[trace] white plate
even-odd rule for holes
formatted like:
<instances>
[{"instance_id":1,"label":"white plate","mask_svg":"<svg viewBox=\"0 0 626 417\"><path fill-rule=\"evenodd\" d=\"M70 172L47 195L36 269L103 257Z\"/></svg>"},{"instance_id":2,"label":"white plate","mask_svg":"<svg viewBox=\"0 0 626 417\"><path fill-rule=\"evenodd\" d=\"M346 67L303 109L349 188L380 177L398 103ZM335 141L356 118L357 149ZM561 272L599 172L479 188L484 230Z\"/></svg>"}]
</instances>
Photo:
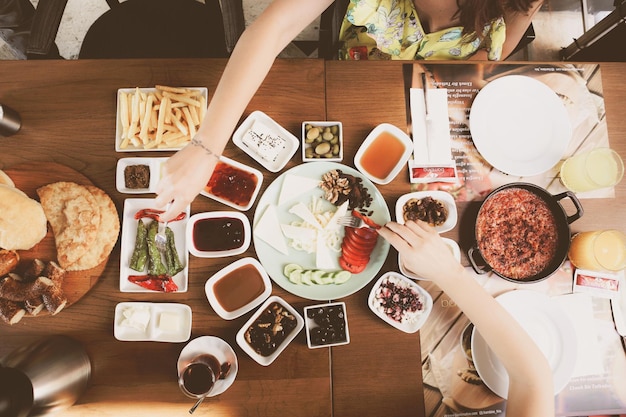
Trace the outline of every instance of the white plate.
<instances>
[{"instance_id":1,"label":"white plate","mask_svg":"<svg viewBox=\"0 0 626 417\"><path fill-rule=\"evenodd\" d=\"M120 193L133 194L155 193L156 187L160 179L162 166L163 164L168 158L133 157L134 158L122 158L118 160L116 171L116 188ZM145 189L133 189L125 187L125 176L124 172L126 167L134 165L146 165L149 167L150 175L149 187Z\"/></svg>"},{"instance_id":2,"label":"white plate","mask_svg":"<svg viewBox=\"0 0 626 417\"><path fill-rule=\"evenodd\" d=\"M220 379L215 383L215 387L207 397L212 397L220 394L227 390L234 382L238 371L238 362L236 354L230 345L219 337L211 336L202 336L192 340L182 349L177 362L177 371L179 376L193 359L200 355L207 354L213 355L221 364L230 363L230 370L225 379Z\"/></svg>"},{"instance_id":3,"label":"white plate","mask_svg":"<svg viewBox=\"0 0 626 417\"><path fill-rule=\"evenodd\" d=\"M299 140L292 134L271 118L266 114L260 111L254 111L245 119L233 134L233 143L254 159L265 168L272 172L278 172L286 165L297 150L299 145ZM253 125L257 120L274 131L286 141L285 148L280 152L275 161L268 161L262 158L252 149L245 144L242 139L246 133L250 130Z\"/></svg>"},{"instance_id":4,"label":"white plate","mask_svg":"<svg viewBox=\"0 0 626 417\"><path fill-rule=\"evenodd\" d=\"M304 320L300 314L288 303L280 297L276 296L270 296L263 304L242 327L238 332L236 336L236 341L243 351L258 363L264 366L269 366L291 342L298 334L304 326ZM262 313L266 308L274 302L278 303L287 309L295 318L297 322L296 326L270 356L263 356L257 353L245 339L245 333L247 330Z\"/></svg>"},{"instance_id":5,"label":"white plate","mask_svg":"<svg viewBox=\"0 0 626 417\"><path fill-rule=\"evenodd\" d=\"M450 248L455 258L459 262L461 262L461 254L459 245L454 240L447 238L441 238ZM400 254L398 252L398 263L400 271L403 275L409 278L419 280L425 280L425 278L420 277L414 274L410 271L405 268Z\"/></svg>"},{"instance_id":6,"label":"white plate","mask_svg":"<svg viewBox=\"0 0 626 417\"><path fill-rule=\"evenodd\" d=\"M205 294L213 310L222 318L226 320L232 320L252 310L260 304L270 296L272 289L271 281L260 263L254 258L249 257L242 258L230 264L217 272L206 281L205 286ZM261 294L249 303L234 311L227 311L222 307L215 296L213 288L216 282L223 278L227 274L245 265L252 265L258 272L261 276L265 289Z\"/></svg>"},{"instance_id":7,"label":"white plate","mask_svg":"<svg viewBox=\"0 0 626 417\"><path fill-rule=\"evenodd\" d=\"M237 255L246 251L250 245L251 237L251 229L250 222L247 216L240 212L226 211L210 211L212 212L197 213L191 216L187 224L186 230L187 244L188 249L191 254L197 257L208 258L224 257ZM236 219L242 222L243 226L243 241L240 247L228 250L218 251L202 251L196 248L194 242L194 226L197 221L207 219L213 219L215 218L223 218Z\"/></svg>"},{"instance_id":8,"label":"white plate","mask_svg":"<svg viewBox=\"0 0 626 417\"><path fill-rule=\"evenodd\" d=\"M116 128L115 141L115 148L117 152L155 151L175 151L180 149L184 146L162 148L144 149L144 148L131 145L125 148L121 148L122 140L121 136L123 131L120 113L120 101L121 93L134 93L137 88L120 88L117 92ZM205 87L182 87L192 90L200 91L201 95L205 98L205 101L208 100L208 89ZM139 88L139 92L146 93L155 92L156 88Z\"/></svg>"},{"instance_id":9,"label":"white plate","mask_svg":"<svg viewBox=\"0 0 626 417\"><path fill-rule=\"evenodd\" d=\"M288 255L280 253L254 234L254 227L269 204L276 205L276 209L280 223L289 223L300 219L287 211L299 201L308 204L311 200L312 196L322 198L323 192L320 188L314 189L285 204L278 206L278 199L283 180L288 174L311 178L321 178L324 173L334 169L339 169L348 174L361 177L373 200L369 209L373 211L372 220L381 225L390 221L390 214L384 199L376 187L365 177L353 168L334 162L318 162L310 164L303 164L290 169L284 173L271 183L259 200L253 222L253 243L259 260L274 282L287 291L303 298L321 301L335 300L357 292L369 283L375 276L385 262L389 249L389 244L384 238L379 238L370 258L370 262L364 271L358 274L354 274L346 283L339 285L299 285L291 283L283 274L283 267L289 263L295 263L306 269L315 269L315 253L308 253L289 248Z\"/></svg>"},{"instance_id":10,"label":"white plate","mask_svg":"<svg viewBox=\"0 0 626 417\"><path fill-rule=\"evenodd\" d=\"M540 174L552 168L564 156L572 134L572 128L566 108L555 92L543 83L530 77L517 75L502 77L490 82L477 94L470 111L470 130L474 144L483 157L495 168L507 174L518 176L531 176Z\"/></svg>"},{"instance_id":11,"label":"white plate","mask_svg":"<svg viewBox=\"0 0 626 417\"><path fill-rule=\"evenodd\" d=\"M446 232L452 229L456 226L458 216L456 204L454 198L450 193L443 191L420 191L416 192L408 193L399 197L396 202L395 211L396 221L400 224L404 224L403 213L403 208L407 201L414 198L419 200L426 197L430 197L445 204L448 210L448 217L444 223L435 227L435 230L440 233Z\"/></svg>"},{"instance_id":12,"label":"white plate","mask_svg":"<svg viewBox=\"0 0 626 417\"><path fill-rule=\"evenodd\" d=\"M429 293L413 281L406 277L394 272L388 272L381 276L373 287L368 297L368 306L377 316L390 325L406 333L415 333L423 326L431 312L433 307L433 300ZM421 315L411 322L402 323L394 320L387 315L376 308L377 303L375 298L376 292L384 280L391 277L392 277L406 283L421 296L424 305L424 309Z\"/></svg>"},{"instance_id":13,"label":"white plate","mask_svg":"<svg viewBox=\"0 0 626 417\"><path fill-rule=\"evenodd\" d=\"M192 315L192 311L190 307L184 304L170 303L130 302L117 303L115 310L114 335L117 340L124 341L147 341L170 342L175 343L187 341L191 335ZM124 325L124 313L126 309L133 309L136 308L146 308L150 313L150 319L145 331L134 327L129 327ZM178 319L179 326L173 331L168 331L160 326L160 321L162 313L175 315Z\"/></svg>"},{"instance_id":14,"label":"white plate","mask_svg":"<svg viewBox=\"0 0 626 417\"><path fill-rule=\"evenodd\" d=\"M206 197L207 197L233 208L243 211L246 211L251 208L255 201L261 187L263 180L263 174L258 170L221 155L220 161L226 164L251 174L255 176L257 180L256 186L249 201L246 205L239 205L233 202L214 195L204 190L199 193Z\"/></svg>"},{"instance_id":15,"label":"white plate","mask_svg":"<svg viewBox=\"0 0 626 417\"><path fill-rule=\"evenodd\" d=\"M129 281L128 275L142 275L146 272L138 272L130 269L129 264L134 248L136 237L137 221L134 216L137 211L147 208L155 208L154 199L148 198L127 198L124 204L124 216L122 220L121 246L120 263L120 292L146 292L153 293L156 291L151 291ZM186 239L185 235L187 222L189 217L189 207L187 207L185 219L169 223L168 226L174 232L177 252L185 268L172 278L178 287L178 292L186 292L188 287L188 261L189 255L186 246ZM144 219L146 226L149 224L148 219Z\"/></svg>"},{"instance_id":16,"label":"white plate","mask_svg":"<svg viewBox=\"0 0 626 417\"><path fill-rule=\"evenodd\" d=\"M519 323L527 332L545 355L553 371L554 393L558 394L568 383L572 375L577 357L577 337L575 329L569 317L550 297L545 294L528 290L515 290L500 295L496 299ZM508 394L508 375L500 361L486 343L478 330L474 328L472 335L472 353L474 364L483 382L497 395L506 399Z\"/></svg>"}]
</instances>

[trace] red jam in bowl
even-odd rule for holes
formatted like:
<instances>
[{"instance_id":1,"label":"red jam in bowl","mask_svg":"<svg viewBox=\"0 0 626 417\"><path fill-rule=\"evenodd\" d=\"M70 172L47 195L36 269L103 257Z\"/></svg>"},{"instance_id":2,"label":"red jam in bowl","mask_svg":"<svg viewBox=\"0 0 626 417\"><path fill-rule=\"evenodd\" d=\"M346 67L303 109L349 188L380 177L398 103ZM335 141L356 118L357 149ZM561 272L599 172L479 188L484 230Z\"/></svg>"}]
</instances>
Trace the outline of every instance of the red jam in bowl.
<instances>
[{"instance_id":1,"label":"red jam in bowl","mask_svg":"<svg viewBox=\"0 0 626 417\"><path fill-rule=\"evenodd\" d=\"M257 177L252 173L220 161L218 162L210 179L205 189L205 191L217 197L231 202L237 205L246 207L251 200L254 194L258 181Z\"/></svg>"}]
</instances>

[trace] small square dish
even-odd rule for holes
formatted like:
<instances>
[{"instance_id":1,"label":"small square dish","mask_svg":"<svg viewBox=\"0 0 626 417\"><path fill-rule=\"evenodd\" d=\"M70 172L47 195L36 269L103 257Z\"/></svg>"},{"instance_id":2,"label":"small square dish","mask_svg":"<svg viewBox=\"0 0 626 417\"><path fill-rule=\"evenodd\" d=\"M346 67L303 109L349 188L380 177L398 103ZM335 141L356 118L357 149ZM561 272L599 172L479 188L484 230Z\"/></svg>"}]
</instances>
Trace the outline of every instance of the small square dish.
<instances>
[{"instance_id":1,"label":"small square dish","mask_svg":"<svg viewBox=\"0 0 626 417\"><path fill-rule=\"evenodd\" d=\"M258 170L226 157L222 156L218 162L209 181L204 189L200 194L231 207L241 211L247 211L253 205L261 187L263 179L263 174Z\"/></svg>"},{"instance_id":2,"label":"small square dish","mask_svg":"<svg viewBox=\"0 0 626 417\"><path fill-rule=\"evenodd\" d=\"M305 322L308 347L312 349L316 348L336 346L349 344L350 340L346 310L346 306L344 302L331 302L333 303L320 304L304 307Z\"/></svg>"},{"instance_id":3,"label":"small square dish","mask_svg":"<svg viewBox=\"0 0 626 417\"><path fill-rule=\"evenodd\" d=\"M386 122L375 127L367 136L357 151L354 160L355 167L373 182L382 185L390 183L398 174L407 163L413 151L413 142L409 136L399 128Z\"/></svg>"},{"instance_id":4,"label":"small square dish","mask_svg":"<svg viewBox=\"0 0 626 417\"><path fill-rule=\"evenodd\" d=\"M178 343L188 341L191 335L192 315L191 308L185 304L171 303L129 302L124 302L116 304L114 323L114 335L117 340L124 341L152 341Z\"/></svg>"},{"instance_id":5,"label":"small square dish","mask_svg":"<svg viewBox=\"0 0 626 417\"><path fill-rule=\"evenodd\" d=\"M461 254L459 245L454 240L447 238L442 238L442 240L448 245L458 263L461 261ZM398 254L398 263L400 271L403 275L409 278L419 280L426 280L423 278L418 276L405 268L400 254Z\"/></svg>"},{"instance_id":6,"label":"small square dish","mask_svg":"<svg viewBox=\"0 0 626 417\"><path fill-rule=\"evenodd\" d=\"M236 335L236 340L242 350L260 365L269 366L291 342L304 327L304 321L302 317L293 307L280 297L271 295L265 302L243 326Z\"/></svg>"},{"instance_id":7,"label":"small square dish","mask_svg":"<svg viewBox=\"0 0 626 417\"><path fill-rule=\"evenodd\" d=\"M193 255L197 257L208 258L212 258L232 256L240 254L246 251L250 245L251 237L251 229L249 220L242 212L226 211L212 211L192 215L187 224L186 233L188 250Z\"/></svg>"},{"instance_id":8,"label":"small square dish","mask_svg":"<svg viewBox=\"0 0 626 417\"><path fill-rule=\"evenodd\" d=\"M458 214L456 204L452 195L448 192L434 190L436 191L421 191L409 193L400 196L396 202L395 210L396 220L399 224L404 224L407 218L419 219L425 221L435 228L439 233L443 233L452 229L456 226Z\"/></svg>"},{"instance_id":9,"label":"small square dish","mask_svg":"<svg viewBox=\"0 0 626 417\"><path fill-rule=\"evenodd\" d=\"M412 280L395 272L388 272L381 276L372 289L368 298L368 305L373 312L384 321L394 327L406 333L415 333L424 325L433 308L433 300L429 293ZM392 311L388 315L387 311Z\"/></svg>"},{"instance_id":10,"label":"small square dish","mask_svg":"<svg viewBox=\"0 0 626 417\"><path fill-rule=\"evenodd\" d=\"M168 227L173 232L176 254L183 269L169 277L167 272L164 276L168 279L157 279L149 275L150 264L149 259L142 266L136 266L142 270L134 270L131 266L136 246L136 242L139 220L136 216L141 210L153 210L155 206L154 199L148 198L127 198L124 203L124 212L122 221L120 267L120 292L186 292L188 285L188 266L189 254L187 250L185 233L189 215L189 206L187 207L182 220L168 222ZM151 224L157 221L146 216L141 219L147 231ZM161 256L162 265L166 266L165 257ZM131 283L131 278L135 281Z\"/></svg>"},{"instance_id":11,"label":"small square dish","mask_svg":"<svg viewBox=\"0 0 626 417\"><path fill-rule=\"evenodd\" d=\"M302 156L303 162L320 161L326 161L341 162L343 158L343 131L341 122L333 121L306 121L302 123Z\"/></svg>"},{"instance_id":12,"label":"small square dish","mask_svg":"<svg viewBox=\"0 0 626 417\"><path fill-rule=\"evenodd\" d=\"M299 143L297 138L266 114L260 111L254 111L245 119L233 134L233 143L254 159L266 169L272 172L277 172L283 169L298 149Z\"/></svg>"},{"instance_id":13,"label":"small square dish","mask_svg":"<svg viewBox=\"0 0 626 417\"><path fill-rule=\"evenodd\" d=\"M116 170L116 188L121 193L132 194L155 193L156 187L160 178L162 165L168 158L131 157L133 158L122 158L118 160Z\"/></svg>"},{"instance_id":14,"label":"small square dish","mask_svg":"<svg viewBox=\"0 0 626 417\"><path fill-rule=\"evenodd\" d=\"M269 276L259 262L255 258L247 257L238 260L223 268L208 279L205 284L205 293L212 308L220 317L226 320L232 320L252 310L264 301L271 294L272 286Z\"/></svg>"},{"instance_id":15,"label":"small square dish","mask_svg":"<svg viewBox=\"0 0 626 417\"><path fill-rule=\"evenodd\" d=\"M206 111L209 90L205 87L166 87L158 86L162 88L122 88L117 91L116 131L115 140L115 148L117 152L154 151L172 151L181 149L192 139L203 118ZM152 114L146 114L145 109L148 102L153 110Z\"/></svg>"}]
</instances>

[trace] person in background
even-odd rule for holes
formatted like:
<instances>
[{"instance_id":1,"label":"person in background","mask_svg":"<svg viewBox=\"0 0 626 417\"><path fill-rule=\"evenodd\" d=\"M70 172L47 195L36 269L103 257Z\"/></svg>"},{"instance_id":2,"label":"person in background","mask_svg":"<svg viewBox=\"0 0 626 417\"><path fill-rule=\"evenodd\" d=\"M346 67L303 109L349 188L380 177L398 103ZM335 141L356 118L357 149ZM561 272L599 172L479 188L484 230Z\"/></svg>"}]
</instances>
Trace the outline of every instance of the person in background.
<instances>
[{"instance_id":1,"label":"person in background","mask_svg":"<svg viewBox=\"0 0 626 417\"><path fill-rule=\"evenodd\" d=\"M406 269L433 282L453 300L479 331L505 368L509 377L509 384L506 411L506 417L528 416L539 417L553 417L555 412L554 389L551 368L545 356L528 334L510 314L488 293L479 284L456 259L434 228L421 221L409 221L404 225L389 221L378 233L399 251Z\"/></svg>"},{"instance_id":2,"label":"person in background","mask_svg":"<svg viewBox=\"0 0 626 417\"><path fill-rule=\"evenodd\" d=\"M362 47L354 43L374 38L365 48L374 49L374 55L400 59L436 59L449 58L485 60L506 58L518 42L541 4L541 0L352 0L347 11L342 33L349 58L351 48ZM207 183L223 151L248 104L268 73L276 57L299 33L332 4L332 0L274 0L254 22L242 34L226 66L201 125L191 143L168 159L158 186L156 204L162 208L171 201L171 206L163 214L163 219L171 219L189 205Z\"/></svg>"}]
</instances>

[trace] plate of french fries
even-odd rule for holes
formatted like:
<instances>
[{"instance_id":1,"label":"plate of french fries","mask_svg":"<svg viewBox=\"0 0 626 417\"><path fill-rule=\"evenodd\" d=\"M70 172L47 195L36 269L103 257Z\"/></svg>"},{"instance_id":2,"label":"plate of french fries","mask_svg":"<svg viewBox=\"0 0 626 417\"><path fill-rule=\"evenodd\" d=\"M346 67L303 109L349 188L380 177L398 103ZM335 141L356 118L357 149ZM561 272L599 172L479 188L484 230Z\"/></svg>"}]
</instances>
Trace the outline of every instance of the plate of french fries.
<instances>
[{"instance_id":1,"label":"plate of french fries","mask_svg":"<svg viewBox=\"0 0 626 417\"><path fill-rule=\"evenodd\" d=\"M117 98L116 151L120 152L143 151L174 151L180 149L189 143L194 136L205 114L207 106L208 89L204 87L173 87L161 85L157 85L153 88L126 88L118 89Z\"/></svg>"}]
</instances>

